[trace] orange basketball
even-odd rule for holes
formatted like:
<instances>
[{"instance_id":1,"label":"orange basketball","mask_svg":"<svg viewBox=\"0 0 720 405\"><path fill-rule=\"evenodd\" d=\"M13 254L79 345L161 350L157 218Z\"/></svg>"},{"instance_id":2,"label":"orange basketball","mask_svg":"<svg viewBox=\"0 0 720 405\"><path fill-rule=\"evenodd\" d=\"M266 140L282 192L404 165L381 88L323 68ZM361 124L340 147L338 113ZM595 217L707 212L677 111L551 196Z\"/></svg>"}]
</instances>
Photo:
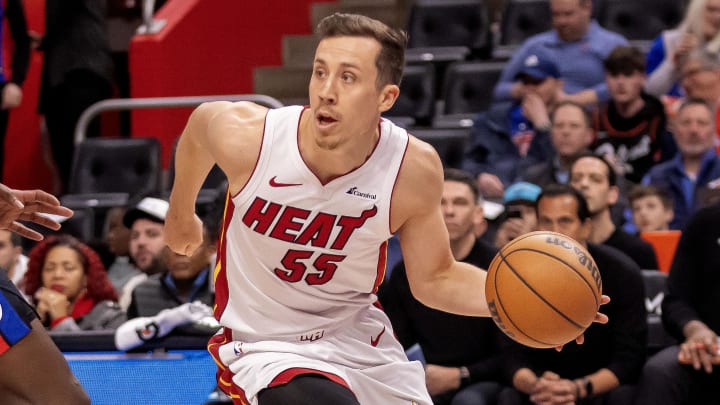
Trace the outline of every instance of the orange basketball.
<instances>
[{"instance_id":1,"label":"orange basketball","mask_svg":"<svg viewBox=\"0 0 720 405\"><path fill-rule=\"evenodd\" d=\"M600 305L602 286L600 274L593 259L584 247L570 237L555 232L539 231L525 234L506 244L494 258L488 270L485 292L491 316L500 329L512 339L527 346L538 348L556 347L572 341L591 325Z\"/></svg>"}]
</instances>

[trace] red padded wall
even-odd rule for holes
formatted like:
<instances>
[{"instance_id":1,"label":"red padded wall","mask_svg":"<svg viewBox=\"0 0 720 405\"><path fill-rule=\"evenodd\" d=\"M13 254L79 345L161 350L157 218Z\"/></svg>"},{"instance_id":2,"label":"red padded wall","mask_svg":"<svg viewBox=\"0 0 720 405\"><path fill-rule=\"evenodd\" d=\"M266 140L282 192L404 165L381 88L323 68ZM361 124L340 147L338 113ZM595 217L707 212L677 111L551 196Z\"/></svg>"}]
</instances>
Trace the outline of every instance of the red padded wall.
<instances>
[{"instance_id":1,"label":"red padded wall","mask_svg":"<svg viewBox=\"0 0 720 405\"><path fill-rule=\"evenodd\" d=\"M161 32L151 35L136 35L131 42L130 55L131 97L147 97L240 94L253 92L252 74L255 66L281 65L281 39L283 34L306 34L311 32L310 21L310 0L262 0L258 1L238 0L171 0L156 15L156 19L167 19L167 24ZM173 141L181 132L190 113L190 108L174 109L141 110L132 113L132 136L154 136L160 139L163 149L164 161L167 166Z\"/></svg>"}]
</instances>

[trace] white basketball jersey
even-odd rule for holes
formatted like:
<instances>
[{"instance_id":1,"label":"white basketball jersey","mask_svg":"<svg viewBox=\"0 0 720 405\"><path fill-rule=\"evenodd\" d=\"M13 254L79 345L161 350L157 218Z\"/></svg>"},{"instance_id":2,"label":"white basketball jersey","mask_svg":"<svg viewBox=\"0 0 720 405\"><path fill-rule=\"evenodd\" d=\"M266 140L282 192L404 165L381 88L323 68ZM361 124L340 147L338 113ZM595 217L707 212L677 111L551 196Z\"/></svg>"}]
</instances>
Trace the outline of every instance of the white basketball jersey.
<instances>
[{"instance_id":1,"label":"white basketball jersey","mask_svg":"<svg viewBox=\"0 0 720 405\"><path fill-rule=\"evenodd\" d=\"M409 141L406 131L383 119L379 124L380 137L374 150L364 164L351 172L323 184L305 164L298 148L298 125L304 107L295 106L270 110L266 117L262 145L257 164L247 184L238 194L228 199L216 270L216 313L222 325L232 330L234 339L249 342L269 339L291 341L312 341L321 338L326 331L376 301L375 293L385 274L387 240L390 236L390 206L392 191Z\"/></svg>"}]
</instances>

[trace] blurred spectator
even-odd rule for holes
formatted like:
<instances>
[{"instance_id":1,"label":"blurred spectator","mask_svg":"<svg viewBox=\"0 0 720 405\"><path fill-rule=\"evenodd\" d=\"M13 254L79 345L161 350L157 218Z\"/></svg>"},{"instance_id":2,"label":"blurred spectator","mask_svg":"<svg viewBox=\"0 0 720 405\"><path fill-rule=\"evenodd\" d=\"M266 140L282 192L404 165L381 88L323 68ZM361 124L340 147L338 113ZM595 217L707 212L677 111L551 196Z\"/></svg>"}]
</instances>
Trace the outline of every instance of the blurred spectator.
<instances>
[{"instance_id":1,"label":"blurred spectator","mask_svg":"<svg viewBox=\"0 0 720 405\"><path fill-rule=\"evenodd\" d=\"M126 283L132 278L142 273L130 260L129 253L130 231L123 223L123 217L125 213L125 208L121 207L113 207L107 211L104 230L104 237L108 251L115 257L108 269L108 276L116 291L121 292Z\"/></svg>"},{"instance_id":2,"label":"blurred spectator","mask_svg":"<svg viewBox=\"0 0 720 405\"><path fill-rule=\"evenodd\" d=\"M671 159L677 150L671 135L666 130L666 118L662 103L654 97L643 92L645 78L645 56L635 47L619 46L612 51L604 63L607 86L611 96L609 101L600 105L594 116L594 126L596 133L596 138L592 146L595 153L602 156L614 165L618 174L623 175L632 182L638 183L654 163Z\"/></svg>"},{"instance_id":3,"label":"blurred spectator","mask_svg":"<svg viewBox=\"0 0 720 405\"><path fill-rule=\"evenodd\" d=\"M663 31L654 41L647 55L647 63L646 70L649 76L646 85L647 92L657 97L668 94L677 97L682 96L682 91L678 84L680 77L680 66L684 58L694 49L699 49L714 53L720 52L720 0L691 0L688 5L684 19L677 28Z\"/></svg>"},{"instance_id":4,"label":"blurred spectator","mask_svg":"<svg viewBox=\"0 0 720 405\"><path fill-rule=\"evenodd\" d=\"M497 381L500 369L500 334L492 320L446 313L426 306L415 299L412 295L403 262L394 269L387 283L382 285L378 294L381 303L392 323L394 331L405 350L419 343L426 361L426 385L435 405L493 405L500 387ZM483 216L482 201L476 184L471 174L454 169L446 169L441 205L453 255L458 260L487 268L498 250L476 238L474 224Z\"/></svg>"},{"instance_id":5,"label":"blurred spectator","mask_svg":"<svg viewBox=\"0 0 720 405\"><path fill-rule=\"evenodd\" d=\"M7 230L2 229L0 232L0 268L20 291L24 291L24 276L27 270L28 257L23 254L22 244L21 236Z\"/></svg>"},{"instance_id":6,"label":"blurred spectator","mask_svg":"<svg viewBox=\"0 0 720 405\"><path fill-rule=\"evenodd\" d=\"M204 227L203 244L190 257L177 254L165 247L162 254L167 270L159 274L154 274L137 286L132 293L132 299L127 311L129 321L116 330L116 344L119 349L124 350L137 346L146 341L163 337L174 331L180 334L197 334L212 335L219 326L212 316L212 307L214 303L214 291L212 287L212 259L215 253L214 236L210 234L208 228Z\"/></svg>"},{"instance_id":7,"label":"blurred spectator","mask_svg":"<svg viewBox=\"0 0 720 405\"><path fill-rule=\"evenodd\" d=\"M564 184L568 182L570 165L580 153L587 150L593 139L593 134L589 115L578 103L566 101L558 104L553 110L550 117L552 123L549 141L540 137L534 138L530 149L543 148L545 152L537 153L552 157L528 167L519 177L523 180L535 184L541 187L554 183Z\"/></svg>"},{"instance_id":8,"label":"blurred spectator","mask_svg":"<svg viewBox=\"0 0 720 405\"><path fill-rule=\"evenodd\" d=\"M487 197L501 197L505 187L511 184L519 174L522 168L549 157L533 153L528 154L532 140L537 136L546 138L551 125L549 114L556 102L562 83L558 78L558 69L553 61L540 55L533 54L526 57L514 79L523 84L524 92L518 103L505 103L493 106L491 110L478 114L471 132L469 143L464 154L462 165L464 169L476 176L482 194ZM532 151L543 152L541 148Z\"/></svg>"},{"instance_id":9,"label":"blurred spectator","mask_svg":"<svg viewBox=\"0 0 720 405\"><path fill-rule=\"evenodd\" d=\"M125 314L117 304L117 295L107 277L106 271L98 255L86 245L70 235L53 235L36 245L29 253L28 271L25 276L25 293L33 298L36 308L42 322L52 331L69 331L114 329L125 321Z\"/></svg>"},{"instance_id":10,"label":"blurred spectator","mask_svg":"<svg viewBox=\"0 0 720 405\"><path fill-rule=\"evenodd\" d=\"M570 171L570 185L581 192L585 198L591 215L592 225L588 241L597 244L604 244L618 249L634 260L641 269L659 269L655 253L651 245L638 237L630 234L617 227L611 217L610 209L618 200L620 192L617 182L617 176L611 165L603 158L588 152L580 156L572 165Z\"/></svg>"},{"instance_id":11,"label":"blurred spectator","mask_svg":"<svg viewBox=\"0 0 720 405\"><path fill-rule=\"evenodd\" d=\"M21 87L25 79L29 65L30 41L22 0L5 0L0 7L0 32L9 32L3 28L2 19L3 14L9 24L9 29L12 39L12 52L0 52L0 182L3 177L3 166L5 154L5 141L10 109L18 107L22 101L23 92ZM4 63L4 56L11 56L11 64ZM4 70L3 66L10 66L10 75Z\"/></svg>"},{"instance_id":12,"label":"blurred spectator","mask_svg":"<svg viewBox=\"0 0 720 405\"><path fill-rule=\"evenodd\" d=\"M495 101L521 100L527 91L524 83L514 81L525 60L531 55L540 53L550 60L561 62L558 66L560 78L563 82L563 89L558 92L558 101L570 100L583 105L589 105L610 99L604 80L603 61L616 45L627 45L627 40L620 35L606 30L591 19L592 7L592 0L549 0L552 16L553 30L536 35L527 39L515 53L507 64L494 91Z\"/></svg>"},{"instance_id":13,"label":"blurred spectator","mask_svg":"<svg viewBox=\"0 0 720 405\"><path fill-rule=\"evenodd\" d=\"M662 303L662 319L667 331L683 343L664 349L649 359L644 368L638 390L636 405L715 404L720 396L720 355L718 351L718 336L720 332L720 276L720 205L716 204L698 211L691 217L680 239L668 277L664 299Z\"/></svg>"},{"instance_id":14,"label":"blurred spectator","mask_svg":"<svg viewBox=\"0 0 720 405\"><path fill-rule=\"evenodd\" d=\"M673 218L673 200L665 191L652 186L641 185L637 185L631 189L628 197L632 213L632 217L635 227L638 232L648 232L669 230L669 225Z\"/></svg>"},{"instance_id":15,"label":"blurred spectator","mask_svg":"<svg viewBox=\"0 0 720 405\"><path fill-rule=\"evenodd\" d=\"M120 300L121 307L126 310L130 304L133 289L148 278L148 276L162 272L164 268L161 257L162 251L165 245L164 240L164 223L169 205L167 201L159 198L147 197L142 199L139 203L126 211L123 217L123 224L131 230L129 250L132 261L141 273L129 279L124 285Z\"/></svg>"},{"instance_id":16,"label":"blurred spectator","mask_svg":"<svg viewBox=\"0 0 720 405\"><path fill-rule=\"evenodd\" d=\"M690 215L703 204L703 195L711 188L716 188L720 180L720 160L714 148L716 138L715 129L715 116L711 107L707 102L697 99L691 99L686 101L681 105L673 124L675 140L680 152L671 160L653 167L643 179L643 184L650 184L666 191L672 196L674 203L674 217L670 225L672 229L682 230Z\"/></svg>"},{"instance_id":17,"label":"blurred spectator","mask_svg":"<svg viewBox=\"0 0 720 405\"><path fill-rule=\"evenodd\" d=\"M513 388L503 389L498 405L529 404L632 405L634 387L644 362L647 342L647 324L644 303L644 287L640 269L625 255L610 247L590 243L588 238L593 224L587 204L579 192L568 185L552 184L545 188L537 200L537 221L539 230L558 232L574 239L585 246L593 258L602 278L603 293L611 297L610 303L603 306L603 311L612 320L606 324L596 324L586 330L584 345L568 344L560 351L549 349L532 349L515 343L507 349L508 359L504 364L508 379L512 381Z\"/></svg>"},{"instance_id":18,"label":"blurred spectator","mask_svg":"<svg viewBox=\"0 0 720 405\"><path fill-rule=\"evenodd\" d=\"M65 190L68 184L74 151L74 132L77 121L83 111L93 103L111 97L112 66L106 29L106 2L95 0L46 0L45 31L44 38L36 37L38 50L44 51L44 58L39 103L39 112L45 116L45 121L49 134L52 153L61 181L61 190ZM99 123L95 122L86 135L91 136L99 135Z\"/></svg>"},{"instance_id":19,"label":"blurred spectator","mask_svg":"<svg viewBox=\"0 0 720 405\"><path fill-rule=\"evenodd\" d=\"M505 191L503 201L504 199L505 210L499 219L499 224L495 236L495 247L501 248L508 242L521 235L535 230L537 224L534 206L537 198L541 191L540 187L534 184L526 182L519 182L512 185Z\"/></svg>"}]
</instances>

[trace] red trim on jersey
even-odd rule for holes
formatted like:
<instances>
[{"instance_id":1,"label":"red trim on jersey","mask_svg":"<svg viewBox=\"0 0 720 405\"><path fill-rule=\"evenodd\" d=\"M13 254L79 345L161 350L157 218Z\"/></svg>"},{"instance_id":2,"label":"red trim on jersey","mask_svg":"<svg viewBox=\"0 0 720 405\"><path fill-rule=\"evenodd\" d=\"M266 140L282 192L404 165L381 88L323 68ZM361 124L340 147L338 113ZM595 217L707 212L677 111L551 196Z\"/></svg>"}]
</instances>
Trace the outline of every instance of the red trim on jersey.
<instances>
[{"instance_id":1,"label":"red trim on jersey","mask_svg":"<svg viewBox=\"0 0 720 405\"><path fill-rule=\"evenodd\" d=\"M394 193L405 159L409 147L410 139L410 135L408 132L408 140L406 144L398 171L395 178L395 181L392 188L390 200L390 206L388 219L389 223L388 224L388 228L391 234L394 234L394 231L392 229L392 214L393 210L392 210L394 198Z\"/></svg>"},{"instance_id":2,"label":"red trim on jersey","mask_svg":"<svg viewBox=\"0 0 720 405\"><path fill-rule=\"evenodd\" d=\"M382 135L381 124L381 120L378 121L378 131L379 135L377 140L372 150L365 159L362 164L346 173L336 176L330 177L327 181L323 182L311 168L307 163L302 155L299 145L300 141L300 123L303 115L308 108L309 107L304 107L301 112L300 117L298 121L297 133L296 138L296 146L300 157L302 161L308 169L316 178L321 185L324 186L334 180L348 175L354 172L364 166L364 165L370 158L374 153L380 143Z\"/></svg>"},{"instance_id":3,"label":"red trim on jersey","mask_svg":"<svg viewBox=\"0 0 720 405\"><path fill-rule=\"evenodd\" d=\"M265 132L267 121L267 111L264 120L260 146L253 168L250 173L250 175L243 186L239 189L237 193L233 194L231 198L233 198L240 194L245 188L252 178L257 168L263 148L264 141L265 137ZM229 185L228 188L229 190Z\"/></svg>"},{"instance_id":4,"label":"red trim on jersey","mask_svg":"<svg viewBox=\"0 0 720 405\"><path fill-rule=\"evenodd\" d=\"M227 244L226 233L229 227L235 208L228 189L226 196L226 202L223 216L222 227L218 244L218 249L217 260L213 275L213 279L215 290L215 295L214 316L219 321L227 305L229 298L229 291L227 277L227 260L226 256L227 248Z\"/></svg>"},{"instance_id":5,"label":"red trim on jersey","mask_svg":"<svg viewBox=\"0 0 720 405\"><path fill-rule=\"evenodd\" d=\"M352 391L348 384L341 377L331 373L323 371L307 368L296 368L291 368L284 371L279 374L272 380L268 386L268 389L289 383L295 377L303 375L318 375L323 376L334 382L343 386Z\"/></svg>"},{"instance_id":6,"label":"red trim on jersey","mask_svg":"<svg viewBox=\"0 0 720 405\"><path fill-rule=\"evenodd\" d=\"M10 347L10 346L4 338L0 334L0 355L1 355L7 351Z\"/></svg>"},{"instance_id":7,"label":"red trim on jersey","mask_svg":"<svg viewBox=\"0 0 720 405\"><path fill-rule=\"evenodd\" d=\"M228 329L224 329L222 333L215 334L208 341L207 349L218 368L216 376L219 388L233 399L233 403L239 405L249 405L249 402L243 389L236 385L232 380L233 374L221 361L219 355L219 350L221 346L231 341L231 334Z\"/></svg>"},{"instance_id":8,"label":"red trim on jersey","mask_svg":"<svg viewBox=\"0 0 720 405\"><path fill-rule=\"evenodd\" d=\"M373 288L372 293L377 293L380 285L384 279L386 273L387 259L387 253L388 241L386 240L380 245L378 258L376 278L374 284Z\"/></svg>"}]
</instances>

